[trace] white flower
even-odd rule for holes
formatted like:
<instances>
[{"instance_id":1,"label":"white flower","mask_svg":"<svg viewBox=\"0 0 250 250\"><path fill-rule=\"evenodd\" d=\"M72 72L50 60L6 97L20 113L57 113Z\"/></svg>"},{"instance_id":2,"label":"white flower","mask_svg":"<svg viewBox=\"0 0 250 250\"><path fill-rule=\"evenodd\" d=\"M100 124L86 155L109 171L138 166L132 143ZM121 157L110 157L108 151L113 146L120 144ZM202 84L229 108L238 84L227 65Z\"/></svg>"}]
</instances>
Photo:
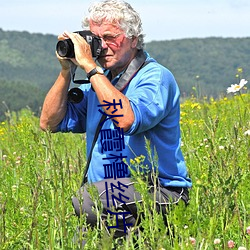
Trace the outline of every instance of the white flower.
<instances>
[{"instance_id":1,"label":"white flower","mask_svg":"<svg viewBox=\"0 0 250 250\"><path fill-rule=\"evenodd\" d=\"M241 246L237 249L240 250L247 250L246 247Z\"/></svg>"},{"instance_id":2,"label":"white flower","mask_svg":"<svg viewBox=\"0 0 250 250\"><path fill-rule=\"evenodd\" d=\"M192 245L195 245L196 243L196 239L193 237L191 237L189 238Z\"/></svg>"},{"instance_id":3,"label":"white flower","mask_svg":"<svg viewBox=\"0 0 250 250\"><path fill-rule=\"evenodd\" d=\"M250 234L250 227L249 225L246 229L246 232L249 236Z\"/></svg>"},{"instance_id":4,"label":"white flower","mask_svg":"<svg viewBox=\"0 0 250 250\"><path fill-rule=\"evenodd\" d=\"M239 91L245 86L248 81L244 80L246 79L241 79L240 83L238 84L231 84L231 86L227 88L227 93L234 93Z\"/></svg>"},{"instance_id":5,"label":"white flower","mask_svg":"<svg viewBox=\"0 0 250 250\"><path fill-rule=\"evenodd\" d=\"M23 214L25 211L24 207L21 207L20 209L20 213Z\"/></svg>"},{"instance_id":6,"label":"white flower","mask_svg":"<svg viewBox=\"0 0 250 250\"><path fill-rule=\"evenodd\" d=\"M245 137L246 136L250 136L250 130L248 130L244 132Z\"/></svg>"},{"instance_id":7,"label":"white flower","mask_svg":"<svg viewBox=\"0 0 250 250\"><path fill-rule=\"evenodd\" d=\"M220 244L221 242L222 241L218 238L217 238L215 239L214 240L214 244Z\"/></svg>"}]
</instances>

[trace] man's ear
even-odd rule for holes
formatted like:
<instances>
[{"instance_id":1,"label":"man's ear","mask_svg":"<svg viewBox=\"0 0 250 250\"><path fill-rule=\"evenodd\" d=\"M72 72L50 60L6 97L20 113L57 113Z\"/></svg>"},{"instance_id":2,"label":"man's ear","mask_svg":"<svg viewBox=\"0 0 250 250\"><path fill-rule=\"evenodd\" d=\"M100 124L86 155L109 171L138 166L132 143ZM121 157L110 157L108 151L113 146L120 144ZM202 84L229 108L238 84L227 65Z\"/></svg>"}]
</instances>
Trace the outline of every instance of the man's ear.
<instances>
[{"instance_id":1,"label":"man's ear","mask_svg":"<svg viewBox=\"0 0 250 250\"><path fill-rule=\"evenodd\" d=\"M138 41L138 37L133 37L132 39L131 46L132 48L136 48Z\"/></svg>"}]
</instances>

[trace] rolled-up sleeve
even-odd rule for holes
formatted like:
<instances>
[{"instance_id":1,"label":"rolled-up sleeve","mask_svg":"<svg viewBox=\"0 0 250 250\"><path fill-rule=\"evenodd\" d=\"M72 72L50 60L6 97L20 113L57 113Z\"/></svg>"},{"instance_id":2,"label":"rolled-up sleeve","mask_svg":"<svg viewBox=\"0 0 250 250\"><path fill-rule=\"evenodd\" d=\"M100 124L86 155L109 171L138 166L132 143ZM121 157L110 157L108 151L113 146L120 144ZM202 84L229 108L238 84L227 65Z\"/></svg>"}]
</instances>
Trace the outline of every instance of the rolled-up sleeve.
<instances>
[{"instance_id":1,"label":"rolled-up sleeve","mask_svg":"<svg viewBox=\"0 0 250 250\"><path fill-rule=\"evenodd\" d=\"M152 67L149 69L147 69L141 77L139 83L135 85L135 86L131 92L127 94L130 101L131 106L133 110L135 119L130 129L125 134L130 135L146 131L154 127L165 117L166 117L171 110L173 106L175 106L178 99L179 93L176 88L176 83L174 78L170 71L160 67Z\"/></svg>"}]
</instances>

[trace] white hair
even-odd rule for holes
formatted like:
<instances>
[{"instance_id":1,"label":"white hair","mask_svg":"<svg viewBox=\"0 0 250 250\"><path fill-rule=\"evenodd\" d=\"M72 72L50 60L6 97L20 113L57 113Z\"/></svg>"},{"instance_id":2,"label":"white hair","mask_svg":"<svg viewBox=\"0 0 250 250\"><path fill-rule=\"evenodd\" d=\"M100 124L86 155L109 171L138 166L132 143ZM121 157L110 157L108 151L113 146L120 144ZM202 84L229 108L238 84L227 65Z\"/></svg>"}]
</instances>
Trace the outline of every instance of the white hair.
<instances>
[{"instance_id":1,"label":"white hair","mask_svg":"<svg viewBox=\"0 0 250 250\"><path fill-rule=\"evenodd\" d=\"M83 28L89 28L90 19L91 20L96 23L101 24L104 19L109 22L117 24L125 33L126 37L131 38L136 37L138 38L137 49L143 49L144 45L144 34L142 34L142 24L141 19L138 13L132 8L130 4L124 1L118 0L105 0L103 1L94 3L89 9L89 15L84 18L82 24Z\"/></svg>"}]
</instances>

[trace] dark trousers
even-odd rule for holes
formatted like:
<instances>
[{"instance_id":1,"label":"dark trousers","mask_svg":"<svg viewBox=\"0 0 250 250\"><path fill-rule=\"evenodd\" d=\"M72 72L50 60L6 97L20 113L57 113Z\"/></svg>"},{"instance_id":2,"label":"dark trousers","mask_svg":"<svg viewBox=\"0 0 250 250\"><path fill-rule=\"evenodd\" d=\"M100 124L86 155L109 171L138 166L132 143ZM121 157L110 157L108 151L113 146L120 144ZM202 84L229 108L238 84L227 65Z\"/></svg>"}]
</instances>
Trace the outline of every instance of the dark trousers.
<instances>
[{"instance_id":1,"label":"dark trousers","mask_svg":"<svg viewBox=\"0 0 250 250\"><path fill-rule=\"evenodd\" d=\"M116 180L112 179L108 179L93 183L97 190L103 207L103 210L100 216L103 223L102 224L107 226L107 230L111 228L116 228L114 237L119 237L126 236L138 220L138 213L136 205L136 202L140 203L142 200L140 193L135 190L134 183L130 178L120 178ZM157 181L154 186L153 181L148 181L150 196L155 197L156 201L156 207L157 211L166 214L169 205L184 201L187 205L189 200L188 190L187 188L169 187L163 187ZM80 189L78 197L74 197L72 200L75 212L78 217L82 214L86 214L87 224L93 225L93 227L97 225L97 216L94 209L92 208L96 206L96 200L94 203L88 190L88 185L85 185ZM116 225L107 225L107 219L108 215L116 220Z\"/></svg>"}]
</instances>

